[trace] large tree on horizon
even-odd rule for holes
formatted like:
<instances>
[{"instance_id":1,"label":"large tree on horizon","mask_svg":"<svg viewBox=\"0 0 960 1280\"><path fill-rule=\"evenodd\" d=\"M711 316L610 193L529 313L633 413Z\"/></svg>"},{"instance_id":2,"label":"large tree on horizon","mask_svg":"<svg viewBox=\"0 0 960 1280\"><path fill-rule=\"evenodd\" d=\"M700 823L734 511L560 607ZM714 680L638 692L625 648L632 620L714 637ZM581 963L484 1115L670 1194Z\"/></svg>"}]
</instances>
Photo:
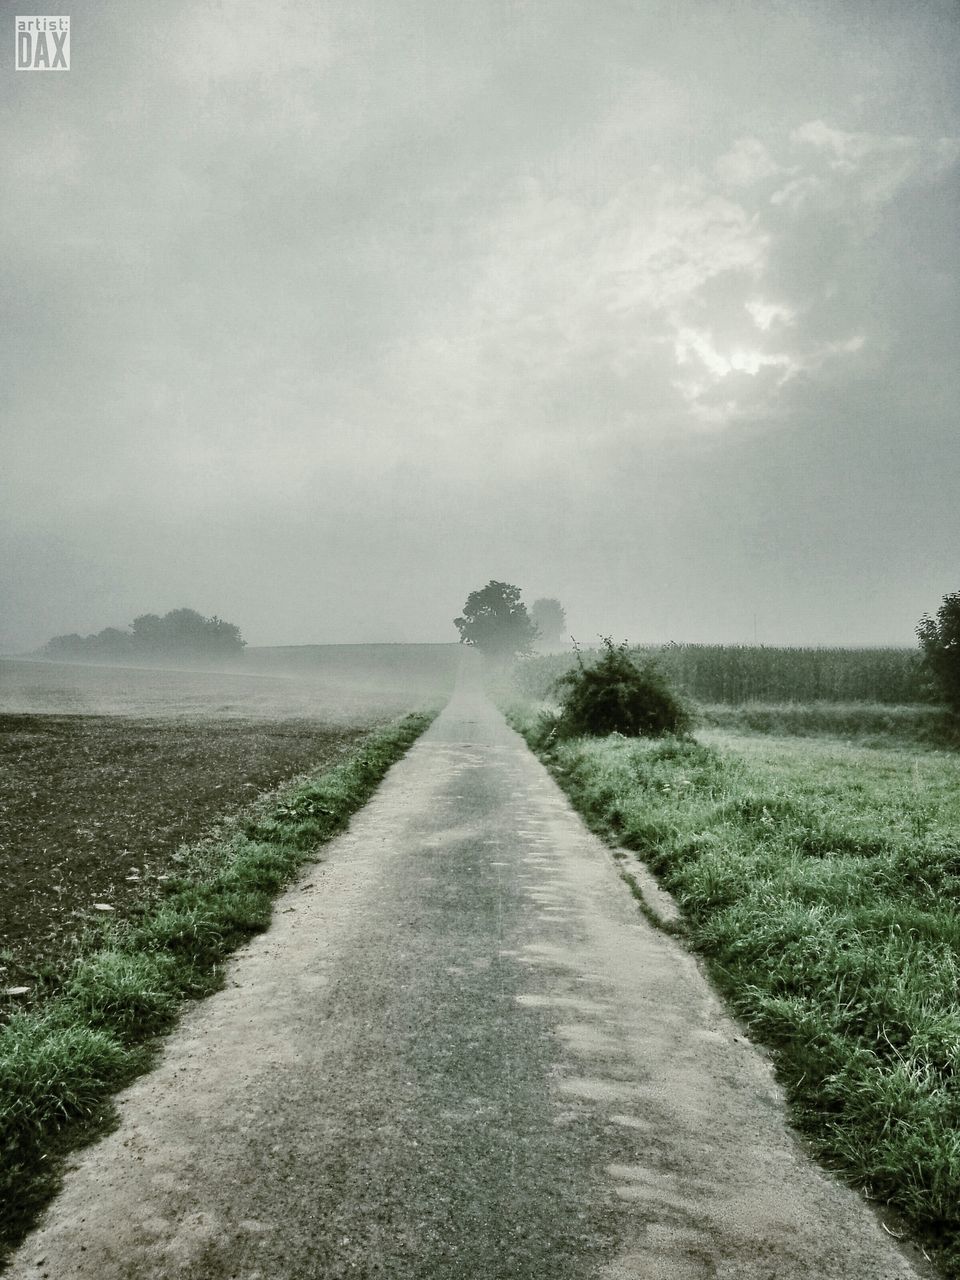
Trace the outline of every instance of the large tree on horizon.
<instances>
[{"instance_id":1,"label":"large tree on horizon","mask_svg":"<svg viewBox=\"0 0 960 1280\"><path fill-rule=\"evenodd\" d=\"M467 598L462 615L453 620L460 634L460 642L477 648L489 656L502 659L532 652L538 633L521 599L521 589L515 585L491 579L483 589L471 592Z\"/></svg>"}]
</instances>

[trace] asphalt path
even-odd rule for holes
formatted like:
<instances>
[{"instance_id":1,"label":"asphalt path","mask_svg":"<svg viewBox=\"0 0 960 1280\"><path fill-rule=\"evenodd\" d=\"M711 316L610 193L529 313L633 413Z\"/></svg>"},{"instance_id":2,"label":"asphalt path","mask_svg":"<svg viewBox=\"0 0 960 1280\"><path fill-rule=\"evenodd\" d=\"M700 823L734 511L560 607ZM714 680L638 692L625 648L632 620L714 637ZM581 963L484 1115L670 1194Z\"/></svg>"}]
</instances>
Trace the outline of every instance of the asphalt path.
<instances>
[{"instance_id":1,"label":"asphalt path","mask_svg":"<svg viewBox=\"0 0 960 1280\"><path fill-rule=\"evenodd\" d=\"M10 1276L115 1280L273 1280L352 1277L700 1280L708 1276L744 1280L904 1280L924 1274L884 1232L866 1204L812 1164L785 1124L782 1102L768 1064L724 1013L689 953L642 918L607 849L586 831L557 787L488 700L465 686L317 865L278 903L274 925L237 955L223 991L190 1009L155 1070L121 1094L119 1128L75 1159L62 1192L12 1263Z\"/></svg>"}]
</instances>

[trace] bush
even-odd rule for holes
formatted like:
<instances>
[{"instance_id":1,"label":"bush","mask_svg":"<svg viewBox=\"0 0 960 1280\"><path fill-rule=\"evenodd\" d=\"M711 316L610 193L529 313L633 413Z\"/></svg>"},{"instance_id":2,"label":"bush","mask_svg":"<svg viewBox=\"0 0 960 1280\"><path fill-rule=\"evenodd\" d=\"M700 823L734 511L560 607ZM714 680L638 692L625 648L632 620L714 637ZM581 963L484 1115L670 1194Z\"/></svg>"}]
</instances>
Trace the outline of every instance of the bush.
<instances>
[{"instance_id":1,"label":"bush","mask_svg":"<svg viewBox=\"0 0 960 1280\"><path fill-rule=\"evenodd\" d=\"M628 650L626 642L616 647L610 637L603 637L604 652L594 664L587 667L578 651L576 668L560 677L556 684L562 703L554 728L558 737L603 736L615 733L631 737L643 736L654 737L670 733L683 733L689 728L690 718L684 705L655 664L649 659L638 665Z\"/></svg>"},{"instance_id":2,"label":"bush","mask_svg":"<svg viewBox=\"0 0 960 1280\"><path fill-rule=\"evenodd\" d=\"M960 713L960 591L945 595L935 618L925 614L916 628L922 651L924 665L941 696L954 712Z\"/></svg>"}]
</instances>

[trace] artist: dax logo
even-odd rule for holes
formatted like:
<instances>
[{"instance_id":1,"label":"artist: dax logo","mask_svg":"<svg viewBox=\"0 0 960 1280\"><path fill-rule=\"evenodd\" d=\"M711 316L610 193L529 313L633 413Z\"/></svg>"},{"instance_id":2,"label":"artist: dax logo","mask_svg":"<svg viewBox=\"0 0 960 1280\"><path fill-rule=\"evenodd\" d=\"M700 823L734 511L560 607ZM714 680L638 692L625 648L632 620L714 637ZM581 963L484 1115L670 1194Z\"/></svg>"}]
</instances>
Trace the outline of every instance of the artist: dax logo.
<instances>
[{"instance_id":1,"label":"artist: dax logo","mask_svg":"<svg viewBox=\"0 0 960 1280\"><path fill-rule=\"evenodd\" d=\"M41 71L48 70L70 70L70 16L17 16L15 20L16 26L16 69Z\"/></svg>"}]
</instances>

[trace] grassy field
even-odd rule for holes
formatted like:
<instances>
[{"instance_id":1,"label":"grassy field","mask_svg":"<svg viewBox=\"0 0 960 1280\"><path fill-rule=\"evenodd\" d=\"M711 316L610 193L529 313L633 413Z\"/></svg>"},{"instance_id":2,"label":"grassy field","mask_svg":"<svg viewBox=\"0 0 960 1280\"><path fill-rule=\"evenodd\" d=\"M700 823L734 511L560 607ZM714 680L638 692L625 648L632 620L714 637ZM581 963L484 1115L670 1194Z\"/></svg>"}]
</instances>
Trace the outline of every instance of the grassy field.
<instances>
[{"instance_id":1,"label":"grassy field","mask_svg":"<svg viewBox=\"0 0 960 1280\"><path fill-rule=\"evenodd\" d=\"M718 729L742 734L807 737L835 737L853 745L883 747L903 746L953 748L960 747L960 720L941 707L922 704L904 706L868 703L802 703L766 704L749 702L736 706L721 704L701 704L697 709L697 721L703 729Z\"/></svg>"},{"instance_id":2,"label":"grassy field","mask_svg":"<svg viewBox=\"0 0 960 1280\"><path fill-rule=\"evenodd\" d=\"M681 904L686 935L755 1039L771 1047L798 1124L825 1162L894 1210L952 1278L960 1275L960 914L960 756L919 747L859 748L827 740L747 736L713 729L701 741L581 739L545 747L545 757L568 794L596 831L641 857ZM514 712L515 723L537 744L536 714L528 705Z\"/></svg>"}]
</instances>

